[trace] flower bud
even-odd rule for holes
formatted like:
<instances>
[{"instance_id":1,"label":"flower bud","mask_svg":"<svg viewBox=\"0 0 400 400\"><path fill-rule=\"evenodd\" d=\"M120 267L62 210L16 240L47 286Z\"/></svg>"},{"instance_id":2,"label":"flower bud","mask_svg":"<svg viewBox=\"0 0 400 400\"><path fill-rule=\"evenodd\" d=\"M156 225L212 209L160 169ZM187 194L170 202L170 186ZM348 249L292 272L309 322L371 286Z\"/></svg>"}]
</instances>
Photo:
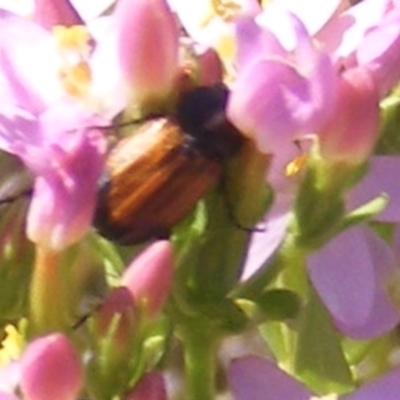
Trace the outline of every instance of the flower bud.
<instances>
[{"instance_id":1,"label":"flower bud","mask_svg":"<svg viewBox=\"0 0 400 400\"><path fill-rule=\"evenodd\" d=\"M125 286L129 289L136 301L140 301L150 315L156 314L163 306L169 293L172 281L173 269L173 256L171 244L167 241L159 241L150 246L131 262L121 279L121 284Z\"/></svg>"},{"instance_id":2,"label":"flower bud","mask_svg":"<svg viewBox=\"0 0 400 400\"><path fill-rule=\"evenodd\" d=\"M71 4L68 0L35 0L35 4L33 17L34 21L46 29L51 30L54 26L58 25L69 26L82 24L82 21L78 14Z\"/></svg>"},{"instance_id":3,"label":"flower bud","mask_svg":"<svg viewBox=\"0 0 400 400\"><path fill-rule=\"evenodd\" d=\"M178 59L179 33L175 19L165 0L123 0L118 3L114 14L117 33L117 52L122 73L129 84L133 100L141 103L158 102L165 99L171 91L178 66Z\"/></svg>"},{"instance_id":4,"label":"flower bud","mask_svg":"<svg viewBox=\"0 0 400 400\"><path fill-rule=\"evenodd\" d=\"M20 385L25 400L75 400L83 383L83 371L81 363L75 350L67 338L61 334L56 333L38 339L34 341L28 346L21 359L21 380Z\"/></svg>"},{"instance_id":5,"label":"flower bud","mask_svg":"<svg viewBox=\"0 0 400 400\"><path fill-rule=\"evenodd\" d=\"M341 76L338 89L338 94L334 110L330 119L326 125L320 130L320 145L322 156L328 160L335 162L353 165L357 165L365 161L372 151L378 138L379 130L379 102L378 93L370 74L364 69L359 68L346 71Z\"/></svg>"},{"instance_id":6,"label":"flower bud","mask_svg":"<svg viewBox=\"0 0 400 400\"><path fill-rule=\"evenodd\" d=\"M89 361L87 368L87 375L88 385L95 398L111 399L124 388L129 377L130 365L135 354L133 351L138 344L137 340L137 336L134 331L136 319L132 295L126 287L119 287L112 290L96 313L93 317L93 324L89 324L92 344L96 350L94 356Z\"/></svg>"},{"instance_id":7,"label":"flower bud","mask_svg":"<svg viewBox=\"0 0 400 400\"><path fill-rule=\"evenodd\" d=\"M100 308L95 315L97 334L104 336L108 334L110 329L114 329L115 344L125 348L131 337L132 328L134 323L134 300L129 290L124 287L119 287L111 291ZM117 324L115 327L111 325L116 322ZM118 321L114 320L119 317Z\"/></svg>"},{"instance_id":8,"label":"flower bud","mask_svg":"<svg viewBox=\"0 0 400 400\"><path fill-rule=\"evenodd\" d=\"M125 400L166 400L167 398L165 383L162 374L158 372L155 371L145 374L134 388L130 390L125 398Z\"/></svg>"}]
</instances>

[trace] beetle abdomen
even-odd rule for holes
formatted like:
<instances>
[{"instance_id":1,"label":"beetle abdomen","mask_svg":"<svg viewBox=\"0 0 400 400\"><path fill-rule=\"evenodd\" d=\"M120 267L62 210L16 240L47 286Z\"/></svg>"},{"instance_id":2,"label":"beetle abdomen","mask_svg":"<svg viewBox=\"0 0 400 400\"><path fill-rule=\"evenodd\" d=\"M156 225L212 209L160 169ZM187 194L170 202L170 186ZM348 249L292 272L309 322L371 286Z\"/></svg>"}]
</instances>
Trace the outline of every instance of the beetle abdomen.
<instances>
[{"instance_id":1,"label":"beetle abdomen","mask_svg":"<svg viewBox=\"0 0 400 400\"><path fill-rule=\"evenodd\" d=\"M165 118L160 118L144 123L135 134L120 141L109 155L107 162L107 179L103 182L99 191L98 205L95 217L95 224L100 234L123 244L134 244L155 237L163 236L193 208L197 201L207 193L219 180L222 167L222 163L196 150L196 146L187 145L190 138L175 121Z\"/></svg>"}]
</instances>

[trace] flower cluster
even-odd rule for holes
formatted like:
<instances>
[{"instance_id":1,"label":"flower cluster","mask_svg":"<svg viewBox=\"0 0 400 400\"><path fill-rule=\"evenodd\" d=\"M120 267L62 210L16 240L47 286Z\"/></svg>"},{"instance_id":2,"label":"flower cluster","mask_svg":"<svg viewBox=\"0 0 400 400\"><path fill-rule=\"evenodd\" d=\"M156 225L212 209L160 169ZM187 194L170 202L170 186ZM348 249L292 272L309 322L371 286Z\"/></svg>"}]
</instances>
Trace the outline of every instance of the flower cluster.
<instances>
[{"instance_id":1,"label":"flower cluster","mask_svg":"<svg viewBox=\"0 0 400 400\"><path fill-rule=\"evenodd\" d=\"M396 0L278 0L268 1L246 0L107 0L92 2L76 0L9 0L0 3L0 274L0 327L3 339L0 354L0 400L133 400L138 399L161 400L262 400L335 398L345 400L397 399L400 388L400 295L400 186L396 178L400 170L400 95L400 2Z\"/></svg>"}]
</instances>

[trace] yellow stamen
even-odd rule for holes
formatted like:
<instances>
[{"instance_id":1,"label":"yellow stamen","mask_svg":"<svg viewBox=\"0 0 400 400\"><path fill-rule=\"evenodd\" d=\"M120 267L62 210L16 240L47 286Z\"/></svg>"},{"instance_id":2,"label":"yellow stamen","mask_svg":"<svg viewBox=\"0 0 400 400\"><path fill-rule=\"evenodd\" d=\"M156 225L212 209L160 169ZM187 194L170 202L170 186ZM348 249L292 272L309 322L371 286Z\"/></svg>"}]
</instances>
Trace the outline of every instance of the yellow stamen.
<instances>
[{"instance_id":1,"label":"yellow stamen","mask_svg":"<svg viewBox=\"0 0 400 400\"><path fill-rule=\"evenodd\" d=\"M87 55L89 50L89 46L88 45L90 38L86 28L83 26L77 25L69 27L61 26L55 26L53 29L53 34L56 40L56 44L57 44L59 48L69 48L74 50L78 50L83 55Z\"/></svg>"},{"instance_id":2,"label":"yellow stamen","mask_svg":"<svg viewBox=\"0 0 400 400\"><path fill-rule=\"evenodd\" d=\"M273 1L274 0L263 0L261 1L261 5L263 8L267 7L267 5L271 4Z\"/></svg>"},{"instance_id":3,"label":"yellow stamen","mask_svg":"<svg viewBox=\"0 0 400 400\"><path fill-rule=\"evenodd\" d=\"M91 70L88 61L90 48L89 43L90 37L85 27L81 26L63 27L65 26L57 26L53 28L53 33L59 53L61 62L59 69L59 78L66 92L72 96L77 97L82 97L87 94L91 83Z\"/></svg>"},{"instance_id":4,"label":"yellow stamen","mask_svg":"<svg viewBox=\"0 0 400 400\"><path fill-rule=\"evenodd\" d=\"M75 97L82 97L88 90L91 79L91 71L89 66L84 62L83 62L71 67L59 68L59 77L61 81L66 92Z\"/></svg>"},{"instance_id":5,"label":"yellow stamen","mask_svg":"<svg viewBox=\"0 0 400 400\"><path fill-rule=\"evenodd\" d=\"M234 1L228 0L212 0L212 6L214 10L215 14L216 14L221 18L227 22L231 21L241 10L242 6Z\"/></svg>"},{"instance_id":6,"label":"yellow stamen","mask_svg":"<svg viewBox=\"0 0 400 400\"><path fill-rule=\"evenodd\" d=\"M303 154L297 157L296 157L290 162L286 165L285 170L285 174L287 177L291 177L298 174L304 167L306 163L308 158L308 154Z\"/></svg>"},{"instance_id":7,"label":"yellow stamen","mask_svg":"<svg viewBox=\"0 0 400 400\"><path fill-rule=\"evenodd\" d=\"M7 325L4 330L5 336L1 343L0 358L0 365L7 365L10 361L18 359L21 353L23 347L24 341L21 335L18 331L15 326L11 325Z\"/></svg>"}]
</instances>

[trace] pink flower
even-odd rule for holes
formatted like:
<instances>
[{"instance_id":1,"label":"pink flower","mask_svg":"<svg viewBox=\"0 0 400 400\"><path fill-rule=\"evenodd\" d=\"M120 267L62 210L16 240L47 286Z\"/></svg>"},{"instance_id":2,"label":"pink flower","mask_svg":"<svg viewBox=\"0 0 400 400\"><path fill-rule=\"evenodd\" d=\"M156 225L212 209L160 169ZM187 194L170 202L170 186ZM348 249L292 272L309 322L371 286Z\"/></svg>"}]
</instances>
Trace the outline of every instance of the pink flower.
<instances>
[{"instance_id":1,"label":"pink flower","mask_svg":"<svg viewBox=\"0 0 400 400\"><path fill-rule=\"evenodd\" d=\"M380 1L364 1L331 19L327 25L315 36L322 46L333 56L338 68L347 68L361 66L369 70L382 97L400 80L400 74L398 70L400 41L400 6L391 0L382 0Z\"/></svg>"},{"instance_id":2,"label":"pink flower","mask_svg":"<svg viewBox=\"0 0 400 400\"><path fill-rule=\"evenodd\" d=\"M0 82L2 101L0 108L0 148L19 157L35 177L33 195L28 215L27 230L29 238L42 246L59 250L80 239L90 226L95 205L98 179L103 169L106 145L102 131L90 127L106 124L106 120L100 117L80 103L74 100L64 91L66 82L60 79L57 64L57 50L53 43L51 35L40 27L28 21L6 14L1 16L0 23L1 38L0 43L1 52L0 61ZM67 86L73 91L79 87L80 83L75 85Z\"/></svg>"},{"instance_id":3,"label":"pink flower","mask_svg":"<svg viewBox=\"0 0 400 400\"><path fill-rule=\"evenodd\" d=\"M117 5L111 18L109 27L101 41L100 47L96 50L93 58L95 65L95 78L100 84L103 79L109 80L110 68L115 69L120 75L120 82L114 84L129 100L134 102L134 106L140 108L144 103L145 105L162 102L170 95L173 88L178 70L178 49L179 33L175 18L164 0L121 0Z\"/></svg>"},{"instance_id":4,"label":"pink flower","mask_svg":"<svg viewBox=\"0 0 400 400\"><path fill-rule=\"evenodd\" d=\"M399 235L397 234L392 246L388 245L366 226L362 225L351 228L334 237L324 246L310 255L307 261L308 272L315 288L331 315L335 324L342 332L351 337L364 339L375 337L389 331L399 323L400 315L397 305L397 299L392 290L397 281L396 267L399 259L398 251ZM371 159L370 169L360 183L350 190L346 197L347 208L349 212L372 200L384 192L388 198L388 206L375 216L374 220L383 222L396 223L400 222L400 195L397 177L400 169L398 157L376 156ZM272 212L268 217L265 231L253 234L252 244L243 271L243 279L254 278L268 267L268 262L278 250L286 235L290 217L291 195L279 196Z\"/></svg>"},{"instance_id":5,"label":"pink flower","mask_svg":"<svg viewBox=\"0 0 400 400\"><path fill-rule=\"evenodd\" d=\"M173 273L173 254L171 244L167 241L160 241L151 245L147 248L138 256L137 256L127 268L121 279L121 284L127 287L130 291L138 304L142 304L147 312L151 315L157 314L165 303L171 289Z\"/></svg>"},{"instance_id":6,"label":"pink flower","mask_svg":"<svg viewBox=\"0 0 400 400\"><path fill-rule=\"evenodd\" d=\"M23 395L26 400L75 400L83 384L83 369L79 358L75 350L72 345L66 337L60 334L54 334L37 339L29 344L22 357L21 362L21 380L20 384Z\"/></svg>"},{"instance_id":7,"label":"pink flower","mask_svg":"<svg viewBox=\"0 0 400 400\"><path fill-rule=\"evenodd\" d=\"M340 77L338 84L338 93L331 117L319 132L319 143L322 157L332 163L345 163L351 165L360 165L366 160L372 152L379 137L379 101L378 92L371 76L367 69L355 68L344 72Z\"/></svg>"},{"instance_id":8,"label":"pink flower","mask_svg":"<svg viewBox=\"0 0 400 400\"><path fill-rule=\"evenodd\" d=\"M337 76L328 56L314 48L310 37L301 22L292 15L272 10L258 23L252 19L243 19L239 21L237 30L238 52L238 75L232 90L227 109L228 116L241 131L255 140L261 152L284 153L288 147L293 147L293 141L301 135L317 132L330 116L336 97ZM279 25L274 22L279 21Z\"/></svg>"},{"instance_id":9,"label":"pink flower","mask_svg":"<svg viewBox=\"0 0 400 400\"><path fill-rule=\"evenodd\" d=\"M98 120L72 104L64 104L59 107L48 109L38 117L26 114L9 118L0 115L0 146L5 150L18 156L35 176L34 190L27 218L27 232L30 239L43 247L59 250L79 240L90 227L95 206L98 180L103 168L103 161L105 153L105 139L99 130L84 128L95 124ZM65 121L65 115L70 119Z\"/></svg>"},{"instance_id":10,"label":"pink flower","mask_svg":"<svg viewBox=\"0 0 400 400\"><path fill-rule=\"evenodd\" d=\"M128 289L124 287L119 287L114 289L110 292L101 306L95 315L96 327L97 335L102 336L109 334L110 328L115 329L113 331L115 338L114 342L122 353L122 357L124 357L131 341L133 329L135 324L134 300ZM113 325L118 321L117 326Z\"/></svg>"},{"instance_id":11,"label":"pink flower","mask_svg":"<svg viewBox=\"0 0 400 400\"><path fill-rule=\"evenodd\" d=\"M277 10L272 7L269 12L258 16L254 20L244 19L238 23L238 77L228 107L228 113L235 125L254 139L262 152L273 152L270 180L275 190L276 200L271 214L267 216L266 232L255 233L243 273L243 279L256 278L262 272L261 265L268 269L268 261L275 253L286 236L290 213L301 180L284 176L284 167L296 151L293 141L311 133L317 138L322 156L334 165L344 163L354 168L365 162L372 152L378 138L379 96L376 79L368 65L357 66L337 73L329 55L318 52L312 45L310 38L303 25L297 18L286 14L285 18L278 18ZM313 282L338 325L346 333L370 338L389 330L399 321L399 313L395 311L391 298L382 284L388 276L380 274L374 249L383 247L374 239L368 240L361 234L361 239L354 243L353 254L363 260L363 267L376 271L364 277L363 287L371 305L367 315L359 314L360 321L348 316L341 307L337 308L331 300L335 296L347 305L347 311L357 313L359 302L350 299L357 294L353 290L327 289L317 278ZM387 187L377 181L374 188L376 195L388 190L394 195L391 209L398 198L394 184ZM316 252L309 260L315 260L315 269L319 264L332 265L324 259L333 259L322 250ZM340 281L347 278L331 265L330 272ZM337 252L343 263L347 263L347 251L340 252L340 245ZM335 245L336 238L332 238L327 247ZM388 268L390 255L383 267ZM386 249L389 254L393 254L392 249Z\"/></svg>"}]
</instances>

